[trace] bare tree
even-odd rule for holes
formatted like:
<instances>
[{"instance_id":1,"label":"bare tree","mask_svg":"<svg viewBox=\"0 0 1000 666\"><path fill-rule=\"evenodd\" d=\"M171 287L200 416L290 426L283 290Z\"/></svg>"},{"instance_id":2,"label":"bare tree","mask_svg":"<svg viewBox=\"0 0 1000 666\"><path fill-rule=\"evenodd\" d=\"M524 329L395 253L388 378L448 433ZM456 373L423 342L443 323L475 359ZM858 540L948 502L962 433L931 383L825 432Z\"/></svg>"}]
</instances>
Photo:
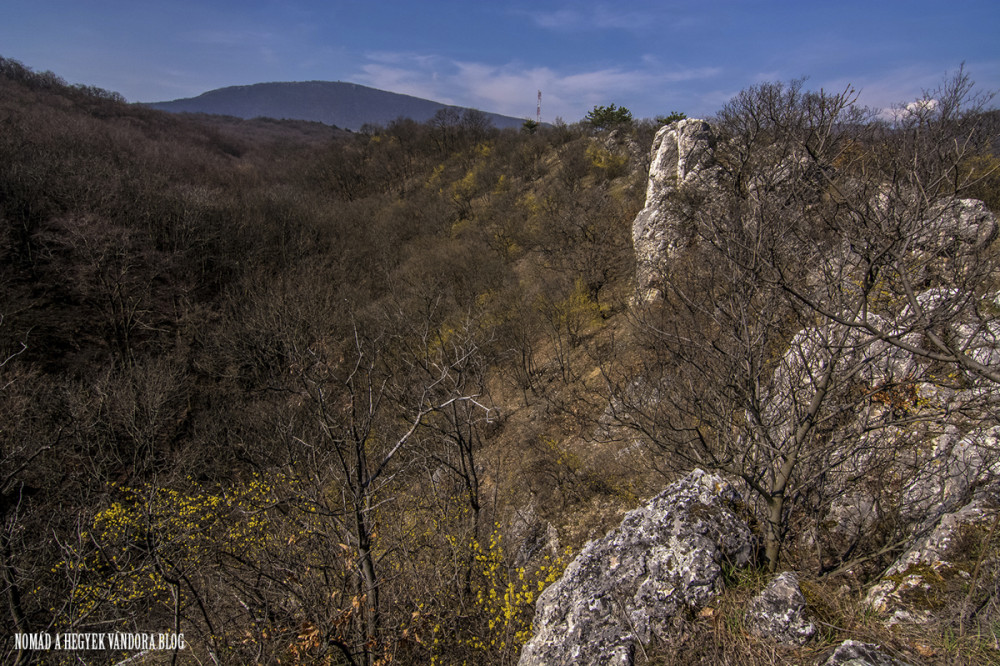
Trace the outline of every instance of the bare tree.
<instances>
[{"instance_id":1,"label":"bare tree","mask_svg":"<svg viewBox=\"0 0 1000 666\"><path fill-rule=\"evenodd\" d=\"M333 519L356 551L357 597L364 606L363 633L359 642L368 664L374 661L373 647L382 635L380 588L382 584L377 552L377 514L393 497L391 485L395 476L407 463L404 454L420 428L432 414L463 411L466 405L478 405L478 393L457 393L443 388L475 390L454 378L473 350L451 357L420 360L424 381L412 385L401 381L404 370L392 365L392 340L386 332L368 336L356 326L352 341L336 355L318 345L303 351L300 383L318 428L315 435L304 435L298 438L306 469L322 468L329 472L338 497L339 508L324 501L324 513Z\"/></svg>"},{"instance_id":2,"label":"bare tree","mask_svg":"<svg viewBox=\"0 0 1000 666\"><path fill-rule=\"evenodd\" d=\"M951 79L914 102L894 109L892 122L871 123L835 158L836 168L822 169L822 183L830 200L818 220L833 231L842 242L839 271L855 281L825 279L828 286L826 294L809 293L789 280L785 288L799 301L828 320L850 326L933 363L946 364L993 383L1000 382L993 353L999 330L991 303L998 288L998 267L989 248L997 233L996 220L982 203L962 198L997 171L996 163L977 170L974 159L989 154L997 135L983 112L992 95L976 94L968 74L961 68ZM862 304L860 317L848 322L841 314L849 302Z\"/></svg>"}]
</instances>

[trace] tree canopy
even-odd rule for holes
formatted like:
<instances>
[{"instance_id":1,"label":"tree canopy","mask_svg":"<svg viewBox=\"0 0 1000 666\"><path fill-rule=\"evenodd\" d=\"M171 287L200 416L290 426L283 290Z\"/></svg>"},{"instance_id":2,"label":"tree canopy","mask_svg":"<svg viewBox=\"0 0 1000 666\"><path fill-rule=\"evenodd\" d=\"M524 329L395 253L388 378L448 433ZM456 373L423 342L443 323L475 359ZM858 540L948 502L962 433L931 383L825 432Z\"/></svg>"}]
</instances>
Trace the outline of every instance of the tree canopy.
<instances>
[{"instance_id":1,"label":"tree canopy","mask_svg":"<svg viewBox=\"0 0 1000 666\"><path fill-rule=\"evenodd\" d=\"M622 125L631 125L633 121L632 113L629 109L623 106L618 108L614 103L608 106L596 106L585 116L585 121L598 129L607 129Z\"/></svg>"}]
</instances>

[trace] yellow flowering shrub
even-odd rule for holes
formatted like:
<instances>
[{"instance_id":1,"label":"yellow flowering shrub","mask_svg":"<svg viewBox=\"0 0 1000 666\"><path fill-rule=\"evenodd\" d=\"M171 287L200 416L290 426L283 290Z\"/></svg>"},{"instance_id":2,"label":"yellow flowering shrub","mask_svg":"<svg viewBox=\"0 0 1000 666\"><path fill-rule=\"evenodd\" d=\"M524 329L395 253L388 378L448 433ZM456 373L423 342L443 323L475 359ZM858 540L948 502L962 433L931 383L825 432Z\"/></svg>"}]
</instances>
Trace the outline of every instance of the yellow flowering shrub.
<instances>
[{"instance_id":1,"label":"yellow flowering shrub","mask_svg":"<svg viewBox=\"0 0 1000 666\"><path fill-rule=\"evenodd\" d=\"M64 571L74 582L65 623L71 625L93 614L104 604L114 608L165 605L168 609L184 601L184 589L178 582L180 578L211 566L207 559L223 552L245 557L266 547L270 531L269 505L274 484L256 476L248 482L219 491L209 491L190 479L186 488L178 490L148 484L138 487L112 486L113 502L95 515L88 529L81 531L80 546L66 546L66 556L54 569Z\"/></svg>"},{"instance_id":2,"label":"yellow flowering shrub","mask_svg":"<svg viewBox=\"0 0 1000 666\"><path fill-rule=\"evenodd\" d=\"M475 650L494 655L507 655L515 659L521 648L531 637L535 602L542 591L561 576L566 564L563 554L553 558L545 556L542 564L532 569L508 566L499 529L494 529L486 545L472 539L471 546L474 555L476 584L473 607L482 622L466 640L466 644Z\"/></svg>"}]
</instances>

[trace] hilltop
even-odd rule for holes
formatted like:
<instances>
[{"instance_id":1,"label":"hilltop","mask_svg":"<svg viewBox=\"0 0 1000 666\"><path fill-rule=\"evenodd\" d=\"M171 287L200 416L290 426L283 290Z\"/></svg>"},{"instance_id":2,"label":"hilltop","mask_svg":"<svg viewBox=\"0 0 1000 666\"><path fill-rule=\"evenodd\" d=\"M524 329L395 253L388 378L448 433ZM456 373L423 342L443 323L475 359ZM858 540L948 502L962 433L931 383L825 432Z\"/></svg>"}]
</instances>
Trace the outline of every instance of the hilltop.
<instances>
[{"instance_id":1,"label":"hilltop","mask_svg":"<svg viewBox=\"0 0 1000 666\"><path fill-rule=\"evenodd\" d=\"M348 82L309 81L305 82L274 82L222 88L206 92L196 97L146 104L151 108L172 112L219 114L247 119L260 117L314 121L356 131L366 124L383 126L399 118L407 118L419 122L427 121L444 108L460 114L468 109L403 94L389 92ZM525 120L493 113L482 112L486 119L498 128L519 128Z\"/></svg>"}]
</instances>

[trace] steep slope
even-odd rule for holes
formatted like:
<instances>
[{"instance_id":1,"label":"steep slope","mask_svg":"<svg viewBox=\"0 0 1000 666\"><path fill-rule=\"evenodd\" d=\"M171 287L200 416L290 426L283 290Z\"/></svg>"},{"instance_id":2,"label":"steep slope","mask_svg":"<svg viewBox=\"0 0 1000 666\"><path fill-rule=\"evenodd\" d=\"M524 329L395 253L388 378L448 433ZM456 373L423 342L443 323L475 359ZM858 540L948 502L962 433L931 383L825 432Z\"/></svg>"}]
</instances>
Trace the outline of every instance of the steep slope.
<instances>
[{"instance_id":1,"label":"steep slope","mask_svg":"<svg viewBox=\"0 0 1000 666\"><path fill-rule=\"evenodd\" d=\"M385 124L400 117L406 117L421 122L428 120L440 109L453 108L460 112L464 109L412 96L394 93L345 82L310 81L306 82L275 82L222 88L206 92L196 97L147 104L152 108L172 112L191 112L228 115L243 118L265 117L317 121L357 131L364 123ZM522 119L491 113L484 114L497 128L518 127L523 123Z\"/></svg>"}]
</instances>

